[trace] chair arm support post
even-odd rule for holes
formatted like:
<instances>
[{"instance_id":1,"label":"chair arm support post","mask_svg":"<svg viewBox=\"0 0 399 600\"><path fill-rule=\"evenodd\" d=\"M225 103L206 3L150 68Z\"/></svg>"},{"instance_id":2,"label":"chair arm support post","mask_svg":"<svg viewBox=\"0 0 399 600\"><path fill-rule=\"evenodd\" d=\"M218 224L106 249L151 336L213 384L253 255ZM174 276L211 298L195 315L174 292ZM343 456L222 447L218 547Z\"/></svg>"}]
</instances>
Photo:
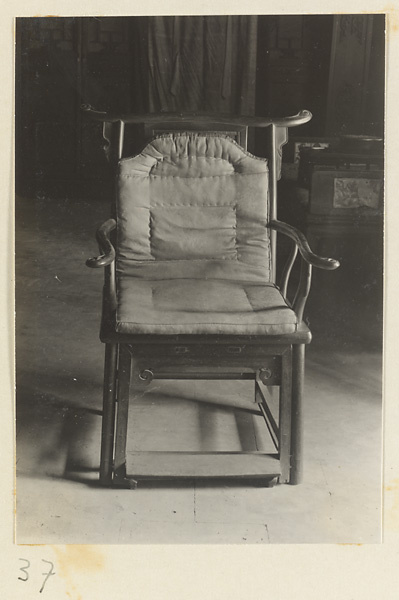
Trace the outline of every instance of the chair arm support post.
<instances>
[{"instance_id":1,"label":"chair arm support post","mask_svg":"<svg viewBox=\"0 0 399 600\"><path fill-rule=\"evenodd\" d=\"M115 261L106 266L104 270L104 281L103 294L104 302L103 313L108 314L116 309L117 305L116 284Z\"/></svg>"},{"instance_id":2,"label":"chair arm support post","mask_svg":"<svg viewBox=\"0 0 399 600\"><path fill-rule=\"evenodd\" d=\"M298 251L298 246L294 241L292 249L285 265L281 276L280 285L280 290L282 294L285 298L287 297L288 285L289 280L292 268L296 259Z\"/></svg>"},{"instance_id":3,"label":"chair arm support post","mask_svg":"<svg viewBox=\"0 0 399 600\"><path fill-rule=\"evenodd\" d=\"M301 265L301 269L300 278L298 286L295 297L293 302L292 307L297 316L299 322L301 322L303 318L303 314L306 303L310 290L311 286L312 274L312 265L304 260L302 258Z\"/></svg>"}]
</instances>

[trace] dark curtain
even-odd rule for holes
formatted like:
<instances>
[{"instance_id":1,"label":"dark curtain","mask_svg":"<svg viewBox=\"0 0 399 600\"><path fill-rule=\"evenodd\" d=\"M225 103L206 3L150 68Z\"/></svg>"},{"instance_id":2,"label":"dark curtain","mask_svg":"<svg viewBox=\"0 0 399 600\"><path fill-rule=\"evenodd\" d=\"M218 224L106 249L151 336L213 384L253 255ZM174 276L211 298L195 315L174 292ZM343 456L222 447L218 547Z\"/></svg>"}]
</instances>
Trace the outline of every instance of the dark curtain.
<instances>
[{"instance_id":1,"label":"dark curtain","mask_svg":"<svg viewBox=\"0 0 399 600\"><path fill-rule=\"evenodd\" d=\"M133 52L136 63L133 78L133 96L132 109L141 112L170 112L199 111L238 114L253 114L255 109L256 50L257 44L257 16L209 16L207 17L155 17L139 18L135 21L133 35L134 43Z\"/></svg>"}]
</instances>

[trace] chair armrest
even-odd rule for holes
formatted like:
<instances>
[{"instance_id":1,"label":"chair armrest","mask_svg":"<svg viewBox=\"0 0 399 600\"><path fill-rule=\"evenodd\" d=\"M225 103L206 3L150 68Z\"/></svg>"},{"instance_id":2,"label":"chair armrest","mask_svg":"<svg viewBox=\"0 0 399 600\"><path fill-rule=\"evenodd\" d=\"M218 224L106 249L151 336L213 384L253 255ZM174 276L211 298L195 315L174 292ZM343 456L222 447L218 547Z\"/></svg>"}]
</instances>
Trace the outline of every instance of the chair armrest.
<instances>
[{"instance_id":1,"label":"chair armrest","mask_svg":"<svg viewBox=\"0 0 399 600\"><path fill-rule=\"evenodd\" d=\"M268 225L272 229L289 237L294 241L295 245L290 257L284 270L280 287L281 292L288 302L287 295L288 282L298 249L302 257L300 277L296 293L293 301L291 305L301 323L305 306L310 291L312 276L312 266L328 270L336 270L340 265L339 261L334 259L321 257L313 253L304 234L290 225L273 219Z\"/></svg>"},{"instance_id":2,"label":"chair armrest","mask_svg":"<svg viewBox=\"0 0 399 600\"><path fill-rule=\"evenodd\" d=\"M115 259L115 250L109 238L109 234L116 228L116 221L113 219L109 219L99 227L96 233L96 237L101 254L100 256L94 258L90 258L86 261L86 265L91 268L96 268L105 267L111 264Z\"/></svg>"},{"instance_id":3,"label":"chair armrest","mask_svg":"<svg viewBox=\"0 0 399 600\"><path fill-rule=\"evenodd\" d=\"M309 264L322 269L331 270L337 269L340 265L337 259L321 257L313 253L304 234L294 227L283 222L274 220L269 222L268 227L288 236L295 242L302 257Z\"/></svg>"}]
</instances>

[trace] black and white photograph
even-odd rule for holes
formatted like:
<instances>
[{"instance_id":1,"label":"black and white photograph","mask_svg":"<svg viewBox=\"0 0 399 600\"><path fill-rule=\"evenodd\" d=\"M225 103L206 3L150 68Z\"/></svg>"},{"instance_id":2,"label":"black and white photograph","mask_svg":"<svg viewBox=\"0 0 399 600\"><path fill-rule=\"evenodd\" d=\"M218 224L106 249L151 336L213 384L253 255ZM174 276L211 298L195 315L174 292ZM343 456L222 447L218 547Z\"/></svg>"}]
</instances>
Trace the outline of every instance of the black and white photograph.
<instances>
[{"instance_id":1,"label":"black and white photograph","mask_svg":"<svg viewBox=\"0 0 399 600\"><path fill-rule=\"evenodd\" d=\"M18 16L15 21L15 406L16 540L18 544L130 545L171 544L380 544L382 540L383 382L386 14L378 12L284 14L109 16Z\"/></svg>"}]
</instances>

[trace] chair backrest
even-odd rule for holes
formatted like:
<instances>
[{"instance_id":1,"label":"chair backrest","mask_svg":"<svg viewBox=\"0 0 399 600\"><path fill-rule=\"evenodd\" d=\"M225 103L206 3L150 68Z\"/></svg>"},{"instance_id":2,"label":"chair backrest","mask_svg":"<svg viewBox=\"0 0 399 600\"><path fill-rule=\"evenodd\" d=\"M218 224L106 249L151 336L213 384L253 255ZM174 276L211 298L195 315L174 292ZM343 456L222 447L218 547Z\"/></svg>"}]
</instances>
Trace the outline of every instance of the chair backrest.
<instances>
[{"instance_id":1,"label":"chair backrest","mask_svg":"<svg viewBox=\"0 0 399 600\"><path fill-rule=\"evenodd\" d=\"M266 225L269 218L269 181L267 160L255 157L244 150L230 138L219 134L199 133L182 133L177 135L167 134L158 137L146 146L138 156L121 159L119 163L117 202L118 240L118 258L133 261L209 261L229 263L237 261L243 264L239 271L255 274L265 280L271 277L270 233Z\"/></svg>"}]
</instances>

